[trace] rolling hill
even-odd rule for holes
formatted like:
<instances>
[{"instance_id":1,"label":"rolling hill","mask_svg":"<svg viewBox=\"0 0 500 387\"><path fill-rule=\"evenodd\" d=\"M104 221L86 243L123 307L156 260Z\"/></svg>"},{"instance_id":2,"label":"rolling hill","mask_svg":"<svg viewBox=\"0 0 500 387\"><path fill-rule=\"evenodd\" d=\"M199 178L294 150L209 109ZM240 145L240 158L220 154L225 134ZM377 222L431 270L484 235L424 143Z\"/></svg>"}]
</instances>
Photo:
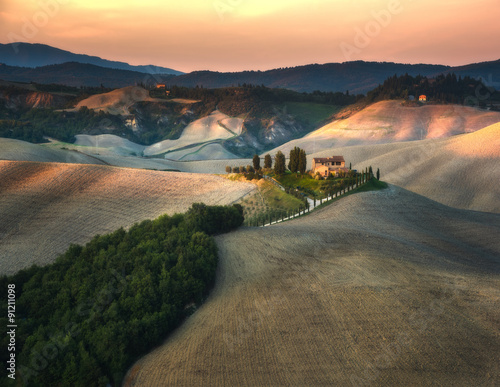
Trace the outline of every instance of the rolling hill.
<instances>
[{"instance_id":1,"label":"rolling hill","mask_svg":"<svg viewBox=\"0 0 500 387\"><path fill-rule=\"evenodd\" d=\"M102 111L116 115L124 115L126 116L131 114L130 109L132 106L138 102L165 102L165 101L152 98L149 96L149 92L144 88L136 86L129 86L105 93L94 95L79 102L75 107L76 110L84 107L98 111Z\"/></svg>"},{"instance_id":2,"label":"rolling hill","mask_svg":"<svg viewBox=\"0 0 500 387\"><path fill-rule=\"evenodd\" d=\"M41 265L54 261L57 255L65 251L71 243L87 243L94 235L110 232L122 227L128 227L139 221L155 218L163 214L172 214L185 211L195 202L204 202L208 204L230 204L254 189L253 184L233 182L218 176L141 170L78 164L0 161L0 216L2 220L0 227L0 273L10 274L35 263Z\"/></svg>"},{"instance_id":3,"label":"rolling hill","mask_svg":"<svg viewBox=\"0 0 500 387\"><path fill-rule=\"evenodd\" d=\"M460 105L428 105L417 107L404 106L400 101L381 101L367 107L347 118L335 120L299 139L294 140L279 147L273 151L281 150L286 154L295 146L301 147L309 153L316 153L330 148L359 145L363 145L442 138L475 131L500 121L500 113L473 108Z\"/></svg>"},{"instance_id":4,"label":"rolling hill","mask_svg":"<svg viewBox=\"0 0 500 387\"><path fill-rule=\"evenodd\" d=\"M129 371L124 386L262 385L285 386L366 385L496 385L498 381L498 361L500 342L498 332L499 310L496 306L499 296L500 216L453 209L393 186L387 190L353 195L300 219L264 228L246 228L217 238L220 256L216 286L206 303L159 347L136 363Z\"/></svg>"},{"instance_id":5,"label":"rolling hill","mask_svg":"<svg viewBox=\"0 0 500 387\"><path fill-rule=\"evenodd\" d=\"M307 156L310 163L312 157L324 157L341 154L354 169L363 169L371 165L376 169L380 168L382 179L444 204L457 208L489 212L500 213L500 189L497 183L500 179L500 122L475 132L446 138L387 144L356 146L340 148L333 148Z\"/></svg>"}]
</instances>

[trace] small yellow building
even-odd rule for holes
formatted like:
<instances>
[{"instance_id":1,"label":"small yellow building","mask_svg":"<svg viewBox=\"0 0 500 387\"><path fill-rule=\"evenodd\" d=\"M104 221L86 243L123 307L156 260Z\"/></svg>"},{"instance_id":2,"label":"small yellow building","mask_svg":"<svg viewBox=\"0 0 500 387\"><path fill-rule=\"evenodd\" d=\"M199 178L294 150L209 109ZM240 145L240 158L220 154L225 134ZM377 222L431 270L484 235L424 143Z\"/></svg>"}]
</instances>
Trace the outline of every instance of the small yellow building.
<instances>
[{"instance_id":1,"label":"small yellow building","mask_svg":"<svg viewBox=\"0 0 500 387\"><path fill-rule=\"evenodd\" d=\"M329 158L313 158L312 163L312 168L313 174L319 173L322 177L327 177L331 174L337 176L338 176L339 172L347 172L350 170L345 167L345 161L343 156L334 156Z\"/></svg>"},{"instance_id":2,"label":"small yellow building","mask_svg":"<svg viewBox=\"0 0 500 387\"><path fill-rule=\"evenodd\" d=\"M419 101L422 102L426 102L427 100L427 99L426 95L420 95L419 97Z\"/></svg>"}]
</instances>

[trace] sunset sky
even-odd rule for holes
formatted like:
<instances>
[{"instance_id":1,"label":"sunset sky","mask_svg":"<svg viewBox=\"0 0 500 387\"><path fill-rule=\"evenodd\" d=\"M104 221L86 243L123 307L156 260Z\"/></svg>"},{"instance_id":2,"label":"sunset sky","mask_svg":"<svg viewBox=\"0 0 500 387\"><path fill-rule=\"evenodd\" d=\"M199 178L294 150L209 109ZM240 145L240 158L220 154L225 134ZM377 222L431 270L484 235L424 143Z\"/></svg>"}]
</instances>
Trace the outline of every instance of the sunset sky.
<instances>
[{"instance_id":1,"label":"sunset sky","mask_svg":"<svg viewBox=\"0 0 500 387\"><path fill-rule=\"evenodd\" d=\"M360 59L365 60L458 65L475 62L500 59L500 0L251 0L188 0L180 1L150 0L0 0L0 43L19 41L48 44L66 50L134 64L155 64L187 72L206 69L220 71L260 70L314 63L341 62Z\"/></svg>"}]
</instances>

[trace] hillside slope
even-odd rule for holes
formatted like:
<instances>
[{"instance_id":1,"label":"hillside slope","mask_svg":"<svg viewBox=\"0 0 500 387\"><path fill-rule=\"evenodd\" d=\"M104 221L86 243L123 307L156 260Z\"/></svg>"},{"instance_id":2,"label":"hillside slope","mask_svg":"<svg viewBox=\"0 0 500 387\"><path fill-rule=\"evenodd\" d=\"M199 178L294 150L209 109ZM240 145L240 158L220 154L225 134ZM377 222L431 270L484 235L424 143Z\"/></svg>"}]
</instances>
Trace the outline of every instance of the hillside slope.
<instances>
[{"instance_id":1,"label":"hillside slope","mask_svg":"<svg viewBox=\"0 0 500 387\"><path fill-rule=\"evenodd\" d=\"M117 115L129 115L130 113L129 109L134 103L145 101L155 101L155 99L149 97L149 92L144 88L136 86L130 86L118 89L117 89L110 92L94 95L79 102L76 106L77 109L84 107ZM162 102L162 100L157 100Z\"/></svg>"},{"instance_id":2,"label":"hillside slope","mask_svg":"<svg viewBox=\"0 0 500 387\"><path fill-rule=\"evenodd\" d=\"M243 119L231 117L217 110L212 112L209 116L198 119L189 124L183 131L179 139L175 140L165 140L147 147L144 151L144 156L154 156L161 155L167 152L180 149L184 147L196 144L206 143L235 137L241 134L243 126ZM169 153L165 156L169 159Z\"/></svg>"},{"instance_id":3,"label":"hillside slope","mask_svg":"<svg viewBox=\"0 0 500 387\"><path fill-rule=\"evenodd\" d=\"M46 146L38 145L23 141L5 138L0 138L0 160L23 161L48 162L68 163L91 164L106 164L103 162L90 155L86 155L82 153L68 150L51 148Z\"/></svg>"},{"instance_id":4,"label":"hillside slope","mask_svg":"<svg viewBox=\"0 0 500 387\"><path fill-rule=\"evenodd\" d=\"M127 227L142 220L155 218L161 215L185 211L195 202L204 202L210 205L232 203L255 188L252 184L234 182L215 176L139 170L90 165L0 161L0 258L0 274L11 274L34 263L43 264L51 262L72 243L87 243L94 235L110 232L122 227Z\"/></svg>"},{"instance_id":5,"label":"hillside slope","mask_svg":"<svg viewBox=\"0 0 500 387\"><path fill-rule=\"evenodd\" d=\"M361 170L371 165L376 169L380 168L382 179L447 205L458 208L500 213L500 188L497 182L500 181L500 122L475 132L443 139L417 141L400 143L334 148L307 156L310 163L313 157L324 157L334 155L343 155L347 163L352 163L352 168Z\"/></svg>"},{"instance_id":6,"label":"hillside slope","mask_svg":"<svg viewBox=\"0 0 500 387\"><path fill-rule=\"evenodd\" d=\"M402 106L400 101L382 101L369 106L348 118L334 121L300 139L294 140L277 148L287 153L295 146L301 147L309 153L317 152L335 147L408 141L448 137L454 135L476 131L500 121L500 113L487 111L459 105L427 105L419 107L410 107Z\"/></svg>"},{"instance_id":7,"label":"hillside slope","mask_svg":"<svg viewBox=\"0 0 500 387\"><path fill-rule=\"evenodd\" d=\"M125 386L264 385L285 386L368 385L498 385L499 328L500 314L497 306L499 297L500 216L451 209L399 188L392 187L388 190L349 196L317 212L297 220L263 228L243 229L217 238L221 256L216 287L206 303L158 348L136 363L129 372Z\"/></svg>"}]
</instances>

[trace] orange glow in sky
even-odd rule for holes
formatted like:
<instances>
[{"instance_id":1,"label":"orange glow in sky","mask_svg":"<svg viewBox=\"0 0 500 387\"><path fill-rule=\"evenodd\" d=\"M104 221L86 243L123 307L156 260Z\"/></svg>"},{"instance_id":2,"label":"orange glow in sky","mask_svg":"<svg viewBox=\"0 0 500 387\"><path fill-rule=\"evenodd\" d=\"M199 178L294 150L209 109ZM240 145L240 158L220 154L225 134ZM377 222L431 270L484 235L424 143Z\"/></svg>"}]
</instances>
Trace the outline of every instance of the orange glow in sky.
<instances>
[{"instance_id":1,"label":"orange glow in sky","mask_svg":"<svg viewBox=\"0 0 500 387\"><path fill-rule=\"evenodd\" d=\"M496 20L500 14L500 0L355 0L186 0L177 2L160 0L0 0L0 43L21 42L42 43L77 53L99 56L106 59L123 61L133 64L152 64L169 67L185 72L207 69L219 71L262 70L313 63L343 62L351 60L390 61L405 63L424 63L458 65L500 59L500 23Z\"/></svg>"}]
</instances>

